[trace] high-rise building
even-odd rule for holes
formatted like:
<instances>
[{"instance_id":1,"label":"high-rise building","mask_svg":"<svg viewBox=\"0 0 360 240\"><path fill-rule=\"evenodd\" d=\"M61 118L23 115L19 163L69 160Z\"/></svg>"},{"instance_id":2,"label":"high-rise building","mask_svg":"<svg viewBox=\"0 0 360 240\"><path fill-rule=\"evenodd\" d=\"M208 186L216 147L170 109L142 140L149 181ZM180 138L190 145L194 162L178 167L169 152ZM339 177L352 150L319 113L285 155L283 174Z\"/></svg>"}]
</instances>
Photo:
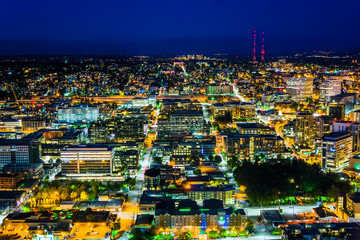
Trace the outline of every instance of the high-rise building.
<instances>
[{"instance_id":1,"label":"high-rise building","mask_svg":"<svg viewBox=\"0 0 360 240\"><path fill-rule=\"evenodd\" d=\"M353 143L352 148L354 152L356 152L360 151L360 123L358 123L350 121L337 121L332 123L332 131L338 133L350 133L352 137L352 141Z\"/></svg>"},{"instance_id":2,"label":"high-rise building","mask_svg":"<svg viewBox=\"0 0 360 240\"><path fill-rule=\"evenodd\" d=\"M360 110L355 110L351 112L350 113L350 120L356 122L360 122Z\"/></svg>"},{"instance_id":3,"label":"high-rise building","mask_svg":"<svg viewBox=\"0 0 360 240\"><path fill-rule=\"evenodd\" d=\"M320 89L319 98L321 102L330 102L331 98L331 97L336 95L341 94L341 80L337 79L327 79L329 80L325 80L321 85L320 83Z\"/></svg>"},{"instance_id":4,"label":"high-rise building","mask_svg":"<svg viewBox=\"0 0 360 240\"><path fill-rule=\"evenodd\" d=\"M309 148L313 149L315 146L315 139L314 141L315 135L315 121L312 113L300 112L298 112L295 121L295 141L298 146L304 148Z\"/></svg>"},{"instance_id":5,"label":"high-rise building","mask_svg":"<svg viewBox=\"0 0 360 240\"><path fill-rule=\"evenodd\" d=\"M339 104L343 104L345 107L345 113L347 113L353 110L355 105L358 104L358 99L357 94L353 93L348 93L344 94L339 94L331 97L331 102L337 103Z\"/></svg>"},{"instance_id":6,"label":"high-rise building","mask_svg":"<svg viewBox=\"0 0 360 240\"><path fill-rule=\"evenodd\" d=\"M333 119L337 121L340 120L344 120L345 118L345 106L344 104L332 103L328 106L328 116L329 116Z\"/></svg>"},{"instance_id":7,"label":"high-rise building","mask_svg":"<svg viewBox=\"0 0 360 240\"><path fill-rule=\"evenodd\" d=\"M87 176L101 176L112 175L113 170L114 148L106 145L78 145L76 146L71 146L66 148L61 151L62 173L63 175L68 177Z\"/></svg>"},{"instance_id":8,"label":"high-rise building","mask_svg":"<svg viewBox=\"0 0 360 240\"><path fill-rule=\"evenodd\" d=\"M315 133L316 138L320 139L325 135L323 134L327 134L331 132L331 124L333 120L330 116L324 115L323 115L315 118L316 128L316 135Z\"/></svg>"},{"instance_id":9,"label":"high-rise building","mask_svg":"<svg viewBox=\"0 0 360 240\"><path fill-rule=\"evenodd\" d=\"M322 139L322 168L328 170L336 172L340 172L344 168L349 165L349 160L352 154L352 137L350 133L338 133L334 132L329 134L324 135Z\"/></svg>"},{"instance_id":10,"label":"high-rise building","mask_svg":"<svg viewBox=\"0 0 360 240\"><path fill-rule=\"evenodd\" d=\"M287 82L287 91L292 97L293 101L298 102L306 102L307 98L312 98L313 92L313 78L290 78Z\"/></svg>"},{"instance_id":11,"label":"high-rise building","mask_svg":"<svg viewBox=\"0 0 360 240\"><path fill-rule=\"evenodd\" d=\"M78 123L91 122L95 120L99 117L99 108L95 107L90 107L86 105L77 105L79 106L75 106L63 108L59 108L58 111L58 122L61 123Z\"/></svg>"}]
</instances>

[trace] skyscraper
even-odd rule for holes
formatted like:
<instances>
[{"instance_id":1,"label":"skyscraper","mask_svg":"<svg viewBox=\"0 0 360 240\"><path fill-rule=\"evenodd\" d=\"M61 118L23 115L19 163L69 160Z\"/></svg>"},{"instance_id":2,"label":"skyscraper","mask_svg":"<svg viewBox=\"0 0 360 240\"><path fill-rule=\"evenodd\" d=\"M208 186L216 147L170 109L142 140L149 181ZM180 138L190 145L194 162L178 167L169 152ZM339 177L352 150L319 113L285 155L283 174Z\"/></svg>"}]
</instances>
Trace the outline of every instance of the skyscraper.
<instances>
[{"instance_id":1,"label":"skyscraper","mask_svg":"<svg viewBox=\"0 0 360 240\"><path fill-rule=\"evenodd\" d=\"M296 117L295 124L295 140L296 144L300 147L308 147L313 149L315 147L315 143L314 139L315 135L315 121L312 113L300 112L298 112Z\"/></svg>"}]
</instances>

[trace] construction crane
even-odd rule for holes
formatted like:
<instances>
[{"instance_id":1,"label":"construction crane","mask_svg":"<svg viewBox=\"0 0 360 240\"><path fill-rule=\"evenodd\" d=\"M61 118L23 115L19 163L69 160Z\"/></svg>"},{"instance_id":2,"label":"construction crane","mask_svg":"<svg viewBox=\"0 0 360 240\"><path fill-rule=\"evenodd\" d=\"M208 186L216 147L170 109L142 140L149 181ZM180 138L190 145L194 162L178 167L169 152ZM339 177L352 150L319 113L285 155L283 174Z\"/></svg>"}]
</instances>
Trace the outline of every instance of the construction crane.
<instances>
[{"instance_id":1,"label":"construction crane","mask_svg":"<svg viewBox=\"0 0 360 240\"><path fill-rule=\"evenodd\" d=\"M22 129L22 121L21 108L19 103L14 89L13 86L10 85L16 101L17 107L18 105L19 113L19 118L21 122L20 123Z\"/></svg>"}]
</instances>

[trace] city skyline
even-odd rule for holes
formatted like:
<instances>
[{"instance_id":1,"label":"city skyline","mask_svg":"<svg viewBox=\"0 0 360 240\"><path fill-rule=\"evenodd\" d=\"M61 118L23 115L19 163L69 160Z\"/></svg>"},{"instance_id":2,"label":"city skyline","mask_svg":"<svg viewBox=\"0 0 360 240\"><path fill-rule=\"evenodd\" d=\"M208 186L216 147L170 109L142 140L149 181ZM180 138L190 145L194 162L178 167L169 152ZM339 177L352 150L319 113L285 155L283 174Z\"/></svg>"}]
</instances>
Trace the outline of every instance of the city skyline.
<instances>
[{"instance_id":1,"label":"city skyline","mask_svg":"<svg viewBox=\"0 0 360 240\"><path fill-rule=\"evenodd\" d=\"M93 1L77 2L62 1L61 3L38 1L29 3L25 1L4 1L5 10L0 19L2 23L0 28L4 34L0 39L0 55L44 55L48 54L119 55L193 54L213 54L220 53L238 55L250 55L252 51L252 33L255 29L259 32L265 32L265 46L266 54L275 55L317 50L346 52L359 50L360 33L356 30L360 21L356 18L356 10L360 7L360 3L355 1L347 1L341 4L337 1L305 1L301 4L295 5L282 0L276 1L257 1L256 3L233 1L222 3L218 1L183 1L179 3L170 3L166 1L147 2L143 1L136 3L125 1L109 1L104 4Z\"/></svg>"}]
</instances>

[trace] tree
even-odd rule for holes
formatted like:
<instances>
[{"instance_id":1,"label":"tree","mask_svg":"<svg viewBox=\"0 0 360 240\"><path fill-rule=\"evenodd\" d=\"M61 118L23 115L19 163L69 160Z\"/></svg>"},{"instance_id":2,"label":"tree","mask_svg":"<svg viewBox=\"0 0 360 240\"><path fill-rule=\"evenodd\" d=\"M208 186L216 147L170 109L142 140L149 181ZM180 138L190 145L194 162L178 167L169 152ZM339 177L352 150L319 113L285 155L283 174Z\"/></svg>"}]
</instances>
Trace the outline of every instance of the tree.
<instances>
[{"instance_id":1,"label":"tree","mask_svg":"<svg viewBox=\"0 0 360 240\"><path fill-rule=\"evenodd\" d=\"M86 191L82 191L80 195L80 197L81 201L85 201L89 200L89 196L87 192Z\"/></svg>"},{"instance_id":2,"label":"tree","mask_svg":"<svg viewBox=\"0 0 360 240\"><path fill-rule=\"evenodd\" d=\"M77 193L78 192L75 191L71 192L70 197L71 199L75 199L77 197Z\"/></svg>"},{"instance_id":3,"label":"tree","mask_svg":"<svg viewBox=\"0 0 360 240\"><path fill-rule=\"evenodd\" d=\"M31 212L31 208L29 203L27 203L23 205L22 209L24 213Z\"/></svg>"},{"instance_id":4,"label":"tree","mask_svg":"<svg viewBox=\"0 0 360 240\"><path fill-rule=\"evenodd\" d=\"M180 240L189 240L193 239L193 237L191 233L189 232L183 232L185 233L181 233L177 239Z\"/></svg>"},{"instance_id":5,"label":"tree","mask_svg":"<svg viewBox=\"0 0 360 240\"><path fill-rule=\"evenodd\" d=\"M201 176L202 172L201 173L201 169L197 168L195 169L194 169L193 173L196 175Z\"/></svg>"},{"instance_id":6,"label":"tree","mask_svg":"<svg viewBox=\"0 0 360 240\"><path fill-rule=\"evenodd\" d=\"M219 155L216 155L215 158L215 162L219 164L221 163L222 159Z\"/></svg>"},{"instance_id":7,"label":"tree","mask_svg":"<svg viewBox=\"0 0 360 240\"><path fill-rule=\"evenodd\" d=\"M249 219L248 218L245 225L245 229L250 233L253 233L254 226L251 220Z\"/></svg>"},{"instance_id":8,"label":"tree","mask_svg":"<svg viewBox=\"0 0 360 240\"><path fill-rule=\"evenodd\" d=\"M157 156L158 157L154 157L154 162L159 163L163 162L162 161L162 158Z\"/></svg>"},{"instance_id":9,"label":"tree","mask_svg":"<svg viewBox=\"0 0 360 240\"><path fill-rule=\"evenodd\" d=\"M239 161L238 161L237 157L233 156L227 161L228 166L231 168L233 168L239 165Z\"/></svg>"},{"instance_id":10,"label":"tree","mask_svg":"<svg viewBox=\"0 0 360 240\"><path fill-rule=\"evenodd\" d=\"M116 218L116 221L111 224L111 230L113 231L122 229L121 228L121 222L119 217L117 220Z\"/></svg>"},{"instance_id":11,"label":"tree","mask_svg":"<svg viewBox=\"0 0 360 240\"><path fill-rule=\"evenodd\" d=\"M128 178L128 183L131 189L135 187L136 183L136 178L130 178L129 180Z\"/></svg>"}]
</instances>

